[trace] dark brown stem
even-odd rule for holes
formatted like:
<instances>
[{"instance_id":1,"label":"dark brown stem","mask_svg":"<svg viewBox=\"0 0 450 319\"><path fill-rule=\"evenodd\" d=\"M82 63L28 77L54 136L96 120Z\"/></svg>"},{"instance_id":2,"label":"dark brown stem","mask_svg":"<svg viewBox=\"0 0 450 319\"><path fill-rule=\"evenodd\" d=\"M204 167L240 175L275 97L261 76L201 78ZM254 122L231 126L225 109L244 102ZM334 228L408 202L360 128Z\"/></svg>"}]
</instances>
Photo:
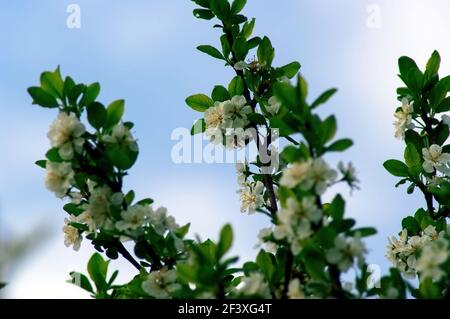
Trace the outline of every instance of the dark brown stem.
<instances>
[{"instance_id":1,"label":"dark brown stem","mask_svg":"<svg viewBox=\"0 0 450 319\"><path fill-rule=\"evenodd\" d=\"M115 246L116 246L118 252L126 259L138 270L142 269L141 268L140 264L135 260L123 245L120 241L117 241Z\"/></svg>"}]
</instances>

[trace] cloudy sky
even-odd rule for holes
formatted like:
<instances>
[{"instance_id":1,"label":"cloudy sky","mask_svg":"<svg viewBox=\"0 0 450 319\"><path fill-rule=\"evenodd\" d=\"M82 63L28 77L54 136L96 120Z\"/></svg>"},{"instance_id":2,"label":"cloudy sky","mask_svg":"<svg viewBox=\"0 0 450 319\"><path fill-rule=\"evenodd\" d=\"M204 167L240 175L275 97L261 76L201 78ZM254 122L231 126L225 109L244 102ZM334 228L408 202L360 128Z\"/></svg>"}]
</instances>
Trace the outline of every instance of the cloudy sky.
<instances>
[{"instance_id":1,"label":"cloudy sky","mask_svg":"<svg viewBox=\"0 0 450 319\"><path fill-rule=\"evenodd\" d=\"M2 112L2 133L0 137L0 234L6 238L20 237L38 225L48 225L49 239L34 249L21 264L7 272L9 284L4 296L16 298L51 297L87 297L82 291L65 283L70 270L84 270L92 250L86 242L78 253L64 247L61 229L64 217L62 203L43 187L44 172L33 164L48 148L46 132L56 113L32 105L25 88L37 83L39 74L60 65L63 73L85 83L99 81L102 86L101 100L106 103L120 97L126 100L126 118L135 122L141 151L137 165L131 170L126 187L135 189L138 196L155 198L156 205L166 206L180 223L192 221L192 231L204 237L216 237L222 224L232 222L236 235L233 253L242 255L242 260L253 258L257 231L268 223L263 217L242 215L239 211L234 168L231 164L174 164L170 155L175 141L170 139L174 128L189 127L200 116L184 105L185 96L200 92L209 93L214 85L227 83L233 74L220 63L195 50L198 44L218 45L218 31L211 28L211 22L195 19L192 15L193 4L188 0L157 1L153 0L116 1L98 0L20 1L4 0L0 2L0 108ZM339 123L339 136L353 138L356 145L342 156L329 158L331 162L341 159L353 161L360 174L361 190L350 195L345 191L348 214L357 219L359 225L370 225L379 228L379 233L367 242L370 249L369 262L379 265L384 273L389 266L384 257L386 237L398 231L401 218L424 204L420 195L406 196L405 189L392 187L396 181L381 168L384 160L402 156L402 144L393 138L392 113L396 106L395 89L400 83L397 77L397 57L407 54L423 65L433 50L438 48L443 59L442 73L450 73L450 45L448 41L449 21L444 15L450 8L448 1L442 0L343 0L339 1L323 0L249 0L244 14L256 17L256 35L269 35L276 50L275 64L280 65L296 60L301 61L303 74L308 81L312 98L329 87L339 87L339 92L323 109L324 114L336 113ZM73 2L81 7L81 29L69 29L66 24L67 8ZM116 260L110 266L121 270L120 280L127 280L135 271L127 264Z\"/></svg>"}]
</instances>

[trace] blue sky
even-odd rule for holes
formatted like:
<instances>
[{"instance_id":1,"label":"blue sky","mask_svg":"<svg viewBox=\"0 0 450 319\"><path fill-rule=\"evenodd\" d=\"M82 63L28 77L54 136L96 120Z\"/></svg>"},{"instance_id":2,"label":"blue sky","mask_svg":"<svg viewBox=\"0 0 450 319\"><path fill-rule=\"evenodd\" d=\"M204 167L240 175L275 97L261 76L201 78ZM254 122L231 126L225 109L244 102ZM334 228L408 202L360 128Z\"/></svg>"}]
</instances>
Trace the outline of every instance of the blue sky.
<instances>
[{"instance_id":1,"label":"blue sky","mask_svg":"<svg viewBox=\"0 0 450 319\"><path fill-rule=\"evenodd\" d=\"M56 113L33 106L25 88L37 83L39 74L60 65L63 73L85 83L99 81L102 86L101 100L106 103L119 98L126 99L126 118L135 122L141 151L139 159L127 180L127 187L134 189L140 197L153 197L158 205L166 206L180 222L193 221L192 231L204 237L216 237L222 224L232 222L236 235L234 253L241 255L243 260L251 258L257 252L253 248L258 230L268 224L264 217L243 215L239 211L234 168L231 164L173 164L169 154L175 142L170 139L172 129L190 126L200 116L183 104L185 97L194 93L210 92L214 85L227 83L233 74L219 62L197 51L195 47L201 44L218 45L218 31L211 28L211 22L195 19L192 15L193 4L187 0L158 1L154 0L116 1L96 0L22 1L2 0L0 4L0 107L2 111L2 123L0 167L0 230L4 236L20 236L38 224L48 224L51 238L32 253L9 277L11 283L5 291L7 297L76 297L85 296L80 290L65 283L69 270L84 270L92 248L85 242L79 254L64 247L61 229L64 217L62 203L43 187L44 172L33 164L48 148L46 133ZM405 190L393 188L395 180L382 169L382 161L402 156L402 144L393 138L392 113L396 106L395 89L400 83L396 76L397 58L402 55L412 56L423 66L433 49L438 49L443 59L442 73L450 74L450 44L446 43L450 23L444 14L450 7L446 0L394 0L388 1L332 0L249 0L244 14L256 17L255 34L269 36L276 49L275 64L280 65L296 60L301 61L303 74L309 82L311 99L329 87L337 87L340 91L322 110L323 114L336 113L339 125L339 136L353 138L356 146L342 155L330 157L328 161L353 160L360 174L361 190L350 195L345 191L348 214L356 218L359 225L370 225L379 228L379 234L366 242L370 248L369 262L379 264L384 272L389 266L384 257L387 236L398 232L401 218L424 204L418 194L407 196ZM71 2L81 6L81 29L66 28L66 8ZM368 9L374 3L380 11L380 28L371 28L367 25ZM116 261L111 266L121 270L121 280L128 278L135 271L124 262Z\"/></svg>"}]
</instances>

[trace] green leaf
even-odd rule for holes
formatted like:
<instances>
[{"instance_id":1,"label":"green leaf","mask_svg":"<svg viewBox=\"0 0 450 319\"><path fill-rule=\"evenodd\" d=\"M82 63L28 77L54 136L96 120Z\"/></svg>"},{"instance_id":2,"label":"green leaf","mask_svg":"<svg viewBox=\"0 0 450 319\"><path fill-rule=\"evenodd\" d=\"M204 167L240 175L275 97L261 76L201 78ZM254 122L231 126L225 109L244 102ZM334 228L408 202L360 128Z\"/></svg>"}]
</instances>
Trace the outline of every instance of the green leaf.
<instances>
[{"instance_id":1,"label":"green leaf","mask_svg":"<svg viewBox=\"0 0 450 319\"><path fill-rule=\"evenodd\" d=\"M191 0L201 7L209 9L210 7L210 0Z\"/></svg>"},{"instance_id":2,"label":"green leaf","mask_svg":"<svg viewBox=\"0 0 450 319\"><path fill-rule=\"evenodd\" d=\"M333 89L330 89L321 94L311 105L311 109L313 109L322 104L326 103L337 91L337 89L335 88L331 88Z\"/></svg>"},{"instance_id":3,"label":"green leaf","mask_svg":"<svg viewBox=\"0 0 450 319\"><path fill-rule=\"evenodd\" d=\"M136 205L147 206L145 205L150 205L154 202L153 200L149 198L146 198L141 200L137 202L136 201Z\"/></svg>"},{"instance_id":4,"label":"green leaf","mask_svg":"<svg viewBox=\"0 0 450 319\"><path fill-rule=\"evenodd\" d=\"M212 92L212 94L211 96L214 101L217 101L222 102L230 99L230 95L226 88L220 85L216 85L218 86L215 86Z\"/></svg>"},{"instance_id":5,"label":"green leaf","mask_svg":"<svg viewBox=\"0 0 450 319\"><path fill-rule=\"evenodd\" d=\"M240 61L244 61L246 58L249 51L249 46L247 41L245 37L241 36L238 36L235 40L232 48L237 60Z\"/></svg>"},{"instance_id":6,"label":"green leaf","mask_svg":"<svg viewBox=\"0 0 450 319\"><path fill-rule=\"evenodd\" d=\"M55 97L43 90L42 88L38 87L29 87L27 91L33 99L33 104L35 104L39 105L43 107L53 108L57 108L58 107L58 103Z\"/></svg>"},{"instance_id":7,"label":"green leaf","mask_svg":"<svg viewBox=\"0 0 450 319\"><path fill-rule=\"evenodd\" d=\"M294 87L288 83L278 82L273 85L273 92L277 99L284 105L285 105L292 110L295 108L296 104L296 91Z\"/></svg>"},{"instance_id":8,"label":"green leaf","mask_svg":"<svg viewBox=\"0 0 450 319\"><path fill-rule=\"evenodd\" d=\"M386 170L393 175L399 177L408 177L409 175L408 170L408 166L402 162L398 160L391 159L384 162L383 165Z\"/></svg>"},{"instance_id":9,"label":"green leaf","mask_svg":"<svg viewBox=\"0 0 450 319\"><path fill-rule=\"evenodd\" d=\"M107 147L106 151L106 155L113 165L122 170L126 170L132 167L136 161L138 156L138 152L130 149L128 146L123 146L115 144L112 144Z\"/></svg>"},{"instance_id":10,"label":"green leaf","mask_svg":"<svg viewBox=\"0 0 450 319\"><path fill-rule=\"evenodd\" d=\"M265 64L267 66L265 67L270 67L272 62L274 58L275 52L274 48L273 48L269 38L268 37L264 37L259 45L257 52L258 60L261 64Z\"/></svg>"},{"instance_id":11,"label":"green leaf","mask_svg":"<svg viewBox=\"0 0 450 319\"><path fill-rule=\"evenodd\" d=\"M405 161L408 167L413 167L422 165L421 164L421 158L416 148L412 143L408 143L406 148L404 154Z\"/></svg>"},{"instance_id":12,"label":"green leaf","mask_svg":"<svg viewBox=\"0 0 450 319\"><path fill-rule=\"evenodd\" d=\"M267 124L266 119L262 114L256 113L249 113L251 114L247 114L247 118L254 124L259 125L265 125Z\"/></svg>"},{"instance_id":13,"label":"green leaf","mask_svg":"<svg viewBox=\"0 0 450 319\"><path fill-rule=\"evenodd\" d=\"M198 50L211 56L218 59L225 60L225 59L221 52L217 49L212 46L208 45L201 45L197 47Z\"/></svg>"},{"instance_id":14,"label":"green leaf","mask_svg":"<svg viewBox=\"0 0 450 319\"><path fill-rule=\"evenodd\" d=\"M414 60L406 56L401 56L403 57L400 57L398 62L400 73L400 75L402 76L405 80L410 70L418 70L418 67Z\"/></svg>"},{"instance_id":15,"label":"green leaf","mask_svg":"<svg viewBox=\"0 0 450 319\"><path fill-rule=\"evenodd\" d=\"M353 145L353 141L350 139L342 139L338 140L333 143L328 147L327 148L328 151L340 151L338 152L344 151Z\"/></svg>"},{"instance_id":16,"label":"green leaf","mask_svg":"<svg viewBox=\"0 0 450 319\"><path fill-rule=\"evenodd\" d=\"M228 1L229 0L211 0L210 3L210 7L213 12L219 19L223 21L227 21L229 19L231 11L230 5Z\"/></svg>"},{"instance_id":17,"label":"green leaf","mask_svg":"<svg viewBox=\"0 0 450 319\"><path fill-rule=\"evenodd\" d=\"M64 162L59 154L59 149L55 147L56 148L51 148L46 154L46 158L51 162L55 162L59 163Z\"/></svg>"},{"instance_id":18,"label":"green leaf","mask_svg":"<svg viewBox=\"0 0 450 319\"><path fill-rule=\"evenodd\" d=\"M42 168L46 169L47 160L39 160L35 162L36 165Z\"/></svg>"},{"instance_id":19,"label":"green leaf","mask_svg":"<svg viewBox=\"0 0 450 319\"><path fill-rule=\"evenodd\" d=\"M80 106L86 106L95 101L97 98L100 92L100 84L97 82L90 84L86 89L84 93L83 97L80 102Z\"/></svg>"},{"instance_id":20,"label":"green leaf","mask_svg":"<svg viewBox=\"0 0 450 319\"><path fill-rule=\"evenodd\" d=\"M99 253L94 253L90 259L87 266L90 277L94 282L96 287L99 292L105 292L107 288L106 278L108 267L109 262L105 261Z\"/></svg>"},{"instance_id":21,"label":"green leaf","mask_svg":"<svg viewBox=\"0 0 450 319\"><path fill-rule=\"evenodd\" d=\"M355 236L355 235L359 234L359 236L364 237L372 236L376 234L377 234L377 230L375 228L371 227L360 227L362 228L357 228L350 231L347 233L351 236Z\"/></svg>"},{"instance_id":22,"label":"green leaf","mask_svg":"<svg viewBox=\"0 0 450 319\"><path fill-rule=\"evenodd\" d=\"M342 220L345 210L345 202L341 195L337 194L331 203L329 207L329 211L330 215L333 219L334 220Z\"/></svg>"},{"instance_id":23,"label":"green leaf","mask_svg":"<svg viewBox=\"0 0 450 319\"><path fill-rule=\"evenodd\" d=\"M73 203L68 203L63 206L64 211L71 215L77 216L84 212L84 209L81 208L77 205Z\"/></svg>"},{"instance_id":24,"label":"green leaf","mask_svg":"<svg viewBox=\"0 0 450 319\"><path fill-rule=\"evenodd\" d=\"M122 98L118 100L114 101L108 105L107 110L107 112L106 123L104 124L105 128L111 128L115 125L119 123L124 113L125 107L125 102Z\"/></svg>"},{"instance_id":25,"label":"green leaf","mask_svg":"<svg viewBox=\"0 0 450 319\"><path fill-rule=\"evenodd\" d=\"M189 97L185 100L186 104L196 111L203 112L205 111L214 104L213 100L207 96L203 94L197 94Z\"/></svg>"},{"instance_id":26,"label":"green leaf","mask_svg":"<svg viewBox=\"0 0 450 319\"><path fill-rule=\"evenodd\" d=\"M193 12L194 16L197 18L201 19L210 20L215 17L212 11L207 9L195 9Z\"/></svg>"},{"instance_id":27,"label":"green leaf","mask_svg":"<svg viewBox=\"0 0 450 319\"><path fill-rule=\"evenodd\" d=\"M417 235L421 229L419 224L414 217L410 216L408 216L402 220L402 228L407 229L409 235L412 236Z\"/></svg>"},{"instance_id":28,"label":"green leaf","mask_svg":"<svg viewBox=\"0 0 450 319\"><path fill-rule=\"evenodd\" d=\"M238 96L243 94L245 89L245 86L243 81L241 77L239 76L235 76L231 81L228 87L228 90L231 96Z\"/></svg>"},{"instance_id":29,"label":"green leaf","mask_svg":"<svg viewBox=\"0 0 450 319\"><path fill-rule=\"evenodd\" d=\"M255 18L254 18L249 22L247 22L243 25L241 33L242 36L247 39L252 35L254 29L255 23Z\"/></svg>"},{"instance_id":30,"label":"green leaf","mask_svg":"<svg viewBox=\"0 0 450 319\"><path fill-rule=\"evenodd\" d=\"M219 259L226 254L231 247L233 240L233 232L231 226L232 225L226 224L222 229L220 234L220 238L217 247L217 258Z\"/></svg>"},{"instance_id":31,"label":"green leaf","mask_svg":"<svg viewBox=\"0 0 450 319\"><path fill-rule=\"evenodd\" d=\"M98 130L105 124L107 117L107 112L105 108L102 104L97 102L93 102L87 106L87 115L88 121L92 126L93 127Z\"/></svg>"},{"instance_id":32,"label":"green leaf","mask_svg":"<svg viewBox=\"0 0 450 319\"><path fill-rule=\"evenodd\" d=\"M296 61L293 62L279 68L283 73L284 75L290 79L294 77L298 72L301 67L300 63Z\"/></svg>"},{"instance_id":33,"label":"green leaf","mask_svg":"<svg viewBox=\"0 0 450 319\"><path fill-rule=\"evenodd\" d=\"M441 61L441 58L438 52L436 51L434 51L431 56L427 63L426 67L426 71L428 72L430 78L434 76L438 73Z\"/></svg>"},{"instance_id":34,"label":"green leaf","mask_svg":"<svg viewBox=\"0 0 450 319\"><path fill-rule=\"evenodd\" d=\"M64 82L61 76L59 66L58 66L56 70L52 72L43 72L40 77L40 80L41 88L48 93L53 96L56 97L63 98Z\"/></svg>"},{"instance_id":35,"label":"green leaf","mask_svg":"<svg viewBox=\"0 0 450 319\"><path fill-rule=\"evenodd\" d=\"M70 104L73 105L77 104L77 102L82 93L84 97L84 95L87 89L87 87L83 84L77 84L68 92L67 96Z\"/></svg>"},{"instance_id":36,"label":"green leaf","mask_svg":"<svg viewBox=\"0 0 450 319\"><path fill-rule=\"evenodd\" d=\"M197 120L194 124L191 129L191 134L192 136L198 134L205 132L206 128L206 124L204 118Z\"/></svg>"},{"instance_id":37,"label":"green leaf","mask_svg":"<svg viewBox=\"0 0 450 319\"><path fill-rule=\"evenodd\" d=\"M91 293L95 293L94 292L93 288L88 278L84 275L80 273L76 272L71 272L70 275L71 279L68 282L73 284Z\"/></svg>"},{"instance_id":38,"label":"green leaf","mask_svg":"<svg viewBox=\"0 0 450 319\"><path fill-rule=\"evenodd\" d=\"M270 282L275 271L275 267L273 261L272 256L270 253L263 251L265 250L260 250L256 258L256 263L263 274L266 280Z\"/></svg>"},{"instance_id":39,"label":"green leaf","mask_svg":"<svg viewBox=\"0 0 450 319\"><path fill-rule=\"evenodd\" d=\"M336 133L337 129L337 125L335 116L331 115L324 120L321 125L321 131L322 143L324 144L333 139Z\"/></svg>"},{"instance_id":40,"label":"green leaf","mask_svg":"<svg viewBox=\"0 0 450 319\"><path fill-rule=\"evenodd\" d=\"M446 112L450 111L450 97L447 97L443 99L436 108L435 110L437 114L438 113Z\"/></svg>"},{"instance_id":41,"label":"green leaf","mask_svg":"<svg viewBox=\"0 0 450 319\"><path fill-rule=\"evenodd\" d=\"M247 0L234 0L232 3L231 8L231 12L232 14L236 14L242 11L246 4Z\"/></svg>"}]
</instances>

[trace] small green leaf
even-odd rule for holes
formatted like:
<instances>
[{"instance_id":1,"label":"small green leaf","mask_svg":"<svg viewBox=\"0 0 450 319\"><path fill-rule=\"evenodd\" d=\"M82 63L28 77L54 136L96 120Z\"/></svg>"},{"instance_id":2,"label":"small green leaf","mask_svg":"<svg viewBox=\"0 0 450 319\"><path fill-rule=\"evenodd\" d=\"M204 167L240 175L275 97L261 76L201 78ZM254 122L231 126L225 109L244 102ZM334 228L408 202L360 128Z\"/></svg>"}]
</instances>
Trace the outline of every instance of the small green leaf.
<instances>
[{"instance_id":1,"label":"small green leaf","mask_svg":"<svg viewBox=\"0 0 450 319\"><path fill-rule=\"evenodd\" d=\"M329 211L330 215L333 219L334 220L342 220L345 210L345 202L341 195L337 194L331 203L329 207Z\"/></svg>"},{"instance_id":2,"label":"small green leaf","mask_svg":"<svg viewBox=\"0 0 450 319\"><path fill-rule=\"evenodd\" d=\"M97 102L93 102L87 106L87 117L89 122L92 126L93 127L98 130L105 124L107 117L107 112L105 108L102 104Z\"/></svg>"},{"instance_id":3,"label":"small green leaf","mask_svg":"<svg viewBox=\"0 0 450 319\"><path fill-rule=\"evenodd\" d=\"M111 128L115 125L119 123L124 113L125 107L125 102L122 98L118 100L114 101L108 105L107 110L107 115L105 125L104 123L105 128Z\"/></svg>"},{"instance_id":4,"label":"small green leaf","mask_svg":"<svg viewBox=\"0 0 450 319\"><path fill-rule=\"evenodd\" d=\"M212 11L207 9L195 9L193 12L194 16L197 18L201 19L210 20L215 17Z\"/></svg>"},{"instance_id":5,"label":"small green leaf","mask_svg":"<svg viewBox=\"0 0 450 319\"><path fill-rule=\"evenodd\" d=\"M441 58L438 52L436 51L434 51L431 56L427 63L426 67L426 71L427 71L430 77L430 78L434 76L438 73L441 61Z\"/></svg>"},{"instance_id":6,"label":"small green leaf","mask_svg":"<svg viewBox=\"0 0 450 319\"><path fill-rule=\"evenodd\" d=\"M408 57L404 56L403 56L401 57L400 57L398 62L400 74L404 79L406 78L410 70L418 70L417 64L414 61L414 60Z\"/></svg>"},{"instance_id":7,"label":"small green leaf","mask_svg":"<svg viewBox=\"0 0 450 319\"><path fill-rule=\"evenodd\" d=\"M419 224L414 217L410 216L408 216L402 220L402 227L405 229L407 229L409 235L412 236L417 235L421 229Z\"/></svg>"},{"instance_id":8,"label":"small green leaf","mask_svg":"<svg viewBox=\"0 0 450 319\"><path fill-rule=\"evenodd\" d=\"M97 82L90 84L86 89L80 102L80 106L86 106L95 101L98 96L100 92L100 84Z\"/></svg>"},{"instance_id":9,"label":"small green leaf","mask_svg":"<svg viewBox=\"0 0 450 319\"><path fill-rule=\"evenodd\" d=\"M398 160L391 159L384 162L383 165L386 170L393 175L399 177L408 177L409 175L408 170L408 166L402 162Z\"/></svg>"},{"instance_id":10,"label":"small green leaf","mask_svg":"<svg viewBox=\"0 0 450 319\"><path fill-rule=\"evenodd\" d=\"M340 151L338 152L344 151L353 145L353 141L350 139L342 139L338 140L333 143L328 147L327 148L328 151Z\"/></svg>"},{"instance_id":11,"label":"small green leaf","mask_svg":"<svg viewBox=\"0 0 450 319\"><path fill-rule=\"evenodd\" d=\"M408 143L406 148L404 154L405 161L408 167L420 166L421 164L421 158L416 148L412 143Z\"/></svg>"},{"instance_id":12,"label":"small green leaf","mask_svg":"<svg viewBox=\"0 0 450 319\"><path fill-rule=\"evenodd\" d=\"M288 64L284 66L280 67L280 69L283 73L284 75L290 79L294 77L298 72L301 66L299 62L295 61L293 62Z\"/></svg>"},{"instance_id":13,"label":"small green leaf","mask_svg":"<svg viewBox=\"0 0 450 319\"><path fill-rule=\"evenodd\" d=\"M204 118L197 120L194 124L191 129L191 134L192 136L198 134L205 132L206 128L206 124Z\"/></svg>"},{"instance_id":14,"label":"small green leaf","mask_svg":"<svg viewBox=\"0 0 450 319\"><path fill-rule=\"evenodd\" d=\"M262 114L256 113L249 113L251 114L247 114L247 118L254 124L259 125L265 125L267 124L266 119Z\"/></svg>"},{"instance_id":15,"label":"small green leaf","mask_svg":"<svg viewBox=\"0 0 450 319\"><path fill-rule=\"evenodd\" d=\"M105 261L99 253L94 253L90 259L88 263L88 272L91 278L94 282L99 292L103 292L107 289L107 285L106 278L108 267L109 262Z\"/></svg>"},{"instance_id":16,"label":"small green leaf","mask_svg":"<svg viewBox=\"0 0 450 319\"><path fill-rule=\"evenodd\" d=\"M212 92L212 94L211 96L214 101L217 101L222 102L230 99L230 95L226 88L220 85L216 85L218 86L215 86Z\"/></svg>"},{"instance_id":17,"label":"small green leaf","mask_svg":"<svg viewBox=\"0 0 450 319\"><path fill-rule=\"evenodd\" d=\"M68 282L73 284L91 293L95 293L94 292L93 288L88 278L84 275L80 273L76 272L71 272L70 275L71 279Z\"/></svg>"},{"instance_id":18,"label":"small green leaf","mask_svg":"<svg viewBox=\"0 0 450 319\"><path fill-rule=\"evenodd\" d=\"M231 81L228 87L228 90L231 96L238 96L243 94L245 89L245 87L244 82L240 76L235 76Z\"/></svg>"},{"instance_id":19,"label":"small green leaf","mask_svg":"<svg viewBox=\"0 0 450 319\"><path fill-rule=\"evenodd\" d=\"M213 100L207 96L203 94L197 94L189 97L185 100L186 104L196 111L203 112L205 111L214 104Z\"/></svg>"},{"instance_id":20,"label":"small green leaf","mask_svg":"<svg viewBox=\"0 0 450 319\"><path fill-rule=\"evenodd\" d=\"M40 77L40 80L41 88L48 93L53 96L56 97L63 98L64 82L61 76L59 66L55 71L51 72L43 72Z\"/></svg>"},{"instance_id":21,"label":"small green leaf","mask_svg":"<svg viewBox=\"0 0 450 319\"><path fill-rule=\"evenodd\" d=\"M218 259L219 259L226 254L231 247L233 240L233 232L231 226L228 224L222 228L220 235L220 237L217 248L217 255Z\"/></svg>"},{"instance_id":22,"label":"small green leaf","mask_svg":"<svg viewBox=\"0 0 450 319\"><path fill-rule=\"evenodd\" d=\"M55 97L43 90L42 88L38 87L29 87L27 91L33 99L33 104L35 104L39 105L43 107L53 108L57 108L58 107L58 103Z\"/></svg>"},{"instance_id":23,"label":"small green leaf","mask_svg":"<svg viewBox=\"0 0 450 319\"><path fill-rule=\"evenodd\" d=\"M261 64L265 64L267 66L265 67L270 67L272 62L274 58L275 52L274 48L273 48L270 40L268 37L264 37L259 45L257 52L258 60Z\"/></svg>"},{"instance_id":24,"label":"small green leaf","mask_svg":"<svg viewBox=\"0 0 450 319\"><path fill-rule=\"evenodd\" d=\"M211 56L218 59L225 60L225 59L221 52L217 49L212 46L208 45L201 45L197 47L198 50Z\"/></svg>"},{"instance_id":25,"label":"small green leaf","mask_svg":"<svg viewBox=\"0 0 450 319\"><path fill-rule=\"evenodd\" d=\"M246 4L247 0L235 0L232 2L231 9L231 13L233 14L237 14L242 11Z\"/></svg>"},{"instance_id":26,"label":"small green leaf","mask_svg":"<svg viewBox=\"0 0 450 319\"><path fill-rule=\"evenodd\" d=\"M223 21L227 21L229 19L231 11L230 5L228 1L229 0L210 0L210 7L213 12L219 19Z\"/></svg>"},{"instance_id":27,"label":"small green leaf","mask_svg":"<svg viewBox=\"0 0 450 319\"><path fill-rule=\"evenodd\" d=\"M322 104L326 103L337 91L337 89L335 88L331 88L333 89L330 89L321 94L311 105L311 109L313 109Z\"/></svg>"},{"instance_id":28,"label":"small green leaf","mask_svg":"<svg viewBox=\"0 0 450 319\"><path fill-rule=\"evenodd\" d=\"M39 160L35 162L36 165L42 168L46 169L47 160Z\"/></svg>"}]
</instances>

